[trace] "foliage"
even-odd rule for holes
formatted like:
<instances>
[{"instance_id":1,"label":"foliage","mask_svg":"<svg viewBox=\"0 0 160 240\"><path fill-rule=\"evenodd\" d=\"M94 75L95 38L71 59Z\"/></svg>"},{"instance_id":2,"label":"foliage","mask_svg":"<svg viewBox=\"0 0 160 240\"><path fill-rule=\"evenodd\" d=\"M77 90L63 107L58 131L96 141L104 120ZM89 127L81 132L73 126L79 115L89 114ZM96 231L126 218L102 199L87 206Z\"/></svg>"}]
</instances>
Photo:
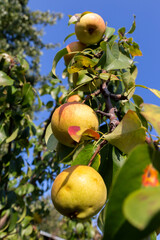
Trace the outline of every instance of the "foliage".
<instances>
[{"instance_id":1,"label":"foliage","mask_svg":"<svg viewBox=\"0 0 160 240\"><path fill-rule=\"evenodd\" d=\"M108 190L108 200L105 207L101 212L98 219L98 225L103 233L103 239L113 240L122 239L156 239L155 232L159 227L159 174L160 170L159 161L159 136L152 137L152 127L154 127L158 135L160 131L159 118L160 107L143 103L142 97L135 94L136 87L143 87L150 91L159 98L160 92L147 86L136 85L137 69L135 57L142 55L138 45L131 36L135 29L135 18L129 32L123 26L115 35L115 29L107 26L104 38L97 44L88 46L82 52L78 52L64 70L62 75L68 79L68 89L63 85L61 80L56 75L56 65L67 52L66 48L58 52L53 61L53 66L49 82L40 86L39 92L35 84L39 76L39 59L41 50L49 45L43 43L40 37L42 32L35 29L33 25L41 25L54 24L59 15L39 12L31 12L27 7L27 1L10 0L0 1L0 35L1 42L0 63L0 155L0 238L11 239L40 239L39 233L41 222L49 213L44 202L39 200L46 190L50 189L52 183L59 172L61 166L65 167L78 164L92 165L102 175ZM92 107L98 116L100 125L98 133L90 130L83 133L80 141L75 148L70 148L58 143L53 134L50 125L53 110L66 101L67 97L75 93L81 96L83 103L87 104ZM77 234L82 239L93 238L93 228L89 221L82 224L65 218L62 225L63 235L70 234L70 239L77 239ZM46 108L50 113L50 117L38 127L34 122L34 113L40 110L44 112ZM40 97L49 94L52 98L45 105ZM69 19L69 24L75 23L77 18L74 16ZM70 34L66 39L67 40L74 35ZM134 209L140 209L138 214ZM33 153L32 158L28 157Z\"/></svg>"},{"instance_id":2,"label":"foliage","mask_svg":"<svg viewBox=\"0 0 160 240\"><path fill-rule=\"evenodd\" d=\"M160 107L144 103L142 97L135 94L136 87L141 87L150 91L158 97L160 97L160 91L149 87L135 84L138 72L135 60L135 56L142 56L142 53L138 45L131 36L136 27L135 16L133 23L128 33L124 27L118 30L118 34L115 34L115 29L107 26L105 34L101 41L96 44L87 46L83 51L78 51L63 72L63 76L68 77L68 82L69 86L68 91L62 94L60 104L57 100L57 107L66 101L69 96L76 94L81 96L82 102L92 107L98 116L100 125L98 133L99 137L95 139L96 132L92 133L89 129L82 134L79 143L77 143L75 148L70 149L57 142L57 149L53 143L54 137L51 128L48 132L48 139L53 139L50 141L46 140L46 144L55 152L58 160L67 166L79 164L90 165L95 161L96 165L96 169L102 176L106 184L108 191L108 200L105 207L101 212L98 219L98 225L103 233L103 239L113 240L122 239L156 239L156 231L159 227L159 188L160 170L159 161L160 157L159 148L160 135L159 137L160 126L159 122L160 114L159 115ZM57 78L56 71L57 64L66 53L66 47L57 53L53 61L52 75L56 82ZM69 128L68 132L73 140L79 126L74 126ZM74 16L70 16L69 24L75 24L81 15L76 13ZM156 130L157 136L152 135L152 128ZM64 40L68 40L74 34L69 34ZM72 133L69 132L72 127Z\"/></svg>"}]
</instances>

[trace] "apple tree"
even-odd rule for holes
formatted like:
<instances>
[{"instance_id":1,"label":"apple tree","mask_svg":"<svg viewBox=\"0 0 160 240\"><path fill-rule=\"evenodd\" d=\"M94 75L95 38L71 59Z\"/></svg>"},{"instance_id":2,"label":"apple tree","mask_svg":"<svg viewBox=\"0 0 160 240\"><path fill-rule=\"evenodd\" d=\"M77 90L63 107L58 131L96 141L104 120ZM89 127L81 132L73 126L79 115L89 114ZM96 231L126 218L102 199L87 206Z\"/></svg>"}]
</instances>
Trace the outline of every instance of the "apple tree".
<instances>
[{"instance_id":1,"label":"apple tree","mask_svg":"<svg viewBox=\"0 0 160 240\"><path fill-rule=\"evenodd\" d=\"M155 105L144 103L142 97L134 93L137 87L143 88L160 98L160 91L147 86L137 85L136 80L138 72L135 59L142 54L138 44L133 40L132 35L136 27L135 16L132 26L127 32L124 26L115 33L115 28L104 25L102 20L98 21L100 16L90 12L86 12L82 14L77 14L70 16L69 24L75 24L75 32L66 37L65 42L75 33L79 41L68 44L68 45L57 53L53 61L52 74L53 81L57 84L57 90L62 84L61 80L57 77L56 68L60 60L64 57L65 63L65 68L61 76L68 79L68 90L58 93L54 109L46 127L45 139L48 149L55 155L58 162L64 164L64 168L69 170L70 166L81 165L86 165L95 168L98 173L102 176L107 188L107 199L104 207L98 216L97 223L103 234L103 239L108 240L128 239L132 240L155 239L159 231L160 207L159 199L160 195L160 187L159 183L160 175L160 166L159 162L160 158L159 144L160 126L160 107ZM90 107L97 116L99 124L98 129L88 123L94 120L88 116L88 110L81 111L81 105L86 105ZM71 176L69 175L58 190L61 191L66 184ZM70 210L73 206L73 201L71 200L70 206L67 206ZM153 135L153 127L156 132L156 136ZM80 44L85 44L82 49L80 49ZM65 202L66 195L64 194L64 199L59 199ZM85 183L90 187L90 181ZM65 206L62 211L66 214ZM85 195L82 190L82 194L85 200ZM94 199L95 190L92 193Z\"/></svg>"}]
</instances>

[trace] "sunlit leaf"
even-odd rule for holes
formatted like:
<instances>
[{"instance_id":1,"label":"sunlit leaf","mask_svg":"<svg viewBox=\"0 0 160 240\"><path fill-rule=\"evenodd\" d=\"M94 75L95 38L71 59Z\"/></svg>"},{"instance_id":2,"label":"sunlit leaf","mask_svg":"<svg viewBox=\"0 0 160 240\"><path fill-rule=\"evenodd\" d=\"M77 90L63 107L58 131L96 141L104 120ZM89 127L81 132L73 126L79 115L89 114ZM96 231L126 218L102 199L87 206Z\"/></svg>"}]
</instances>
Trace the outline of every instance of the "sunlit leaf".
<instances>
[{"instance_id":1,"label":"sunlit leaf","mask_svg":"<svg viewBox=\"0 0 160 240\"><path fill-rule=\"evenodd\" d=\"M81 15L82 14L78 14L78 13L70 17L69 21L68 22L68 26L72 24L74 24L80 19Z\"/></svg>"},{"instance_id":2,"label":"sunlit leaf","mask_svg":"<svg viewBox=\"0 0 160 240\"><path fill-rule=\"evenodd\" d=\"M70 73L74 73L87 68L92 68L97 64L98 60L96 59L91 59L85 56L81 55L75 55L73 59L73 61L71 61L68 67L68 72Z\"/></svg>"},{"instance_id":3,"label":"sunlit leaf","mask_svg":"<svg viewBox=\"0 0 160 240\"><path fill-rule=\"evenodd\" d=\"M17 128L11 135L11 136L6 139L6 143L12 142L18 135L19 128Z\"/></svg>"},{"instance_id":4,"label":"sunlit leaf","mask_svg":"<svg viewBox=\"0 0 160 240\"><path fill-rule=\"evenodd\" d=\"M120 80L116 75L108 73L100 73L99 77L104 80L107 81L109 79L112 81L116 80Z\"/></svg>"},{"instance_id":5,"label":"sunlit leaf","mask_svg":"<svg viewBox=\"0 0 160 240\"><path fill-rule=\"evenodd\" d=\"M0 145L6 138L7 137L3 126L0 126Z\"/></svg>"},{"instance_id":6,"label":"sunlit leaf","mask_svg":"<svg viewBox=\"0 0 160 240\"><path fill-rule=\"evenodd\" d=\"M154 155L154 151L146 144L137 146L129 155L128 158L120 169L118 173L113 182L112 188L110 192L109 199L107 206L105 226L104 239L121 239L126 240L130 239L133 240L138 239L142 239L143 234L133 227L127 223L125 218L123 214L123 204L125 199L133 192L141 188L142 186L142 176L147 165L149 165ZM135 213L137 213L137 209Z\"/></svg>"},{"instance_id":7,"label":"sunlit leaf","mask_svg":"<svg viewBox=\"0 0 160 240\"><path fill-rule=\"evenodd\" d=\"M14 80L9 77L5 72L1 71L0 72L0 86L8 86L13 85L14 81Z\"/></svg>"},{"instance_id":8,"label":"sunlit leaf","mask_svg":"<svg viewBox=\"0 0 160 240\"><path fill-rule=\"evenodd\" d=\"M134 14L134 20L130 29L128 32L130 34L131 34L135 31L136 27L136 21L135 23L136 16Z\"/></svg>"},{"instance_id":9,"label":"sunlit leaf","mask_svg":"<svg viewBox=\"0 0 160 240\"><path fill-rule=\"evenodd\" d=\"M99 133L95 131L92 129L89 129L85 130L82 134L82 135L81 139L84 140L92 140L90 139L98 140L100 137Z\"/></svg>"},{"instance_id":10,"label":"sunlit leaf","mask_svg":"<svg viewBox=\"0 0 160 240\"><path fill-rule=\"evenodd\" d=\"M132 193L128 196L124 202L123 210L126 218L129 222L137 228L141 230L145 229L147 226L156 215L156 218L158 213L160 219L160 200L159 202L160 196L160 187L146 187L148 188L143 188ZM154 224L154 229L159 227L159 222L155 221ZM153 227L153 222L152 224L152 229Z\"/></svg>"},{"instance_id":11,"label":"sunlit leaf","mask_svg":"<svg viewBox=\"0 0 160 240\"><path fill-rule=\"evenodd\" d=\"M105 33L105 37L108 39L109 38L114 34L115 30L115 29L107 26L106 29Z\"/></svg>"},{"instance_id":12,"label":"sunlit leaf","mask_svg":"<svg viewBox=\"0 0 160 240\"><path fill-rule=\"evenodd\" d=\"M55 78L57 78L56 73L56 67L58 63L63 56L68 53L67 49L65 48L63 49L58 52L57 53L54 58L52 68L52 72Z\"/></svg>"},{"instance_id":13,"label":"sunlit leaf","mask_svg":"<svg viewBox=\"0 0 160 240\"><path fill-rule=\"evenodd\" d=\"M146 130L142 125L136 113L131 110L129 110L122 120L112 133L110 133L104 136L107 141L111 144L115 146L125 153L129 153L136 145L141 144L145 142L146 134Z\"/></svg>"},{"instance_id":14,"label":"sunlit leaf","mask_svg":"<svg viewBox=\"0 0 160 240\"><path fill-rule=\"evenodd\" d=\"M141 113L147 120L148 121L152 124L156 131L159 135L160 137L160 107L156 105L151 104L147 104L143 103L141 105L142 110L141 108Z\"/></svg>"},{"instance_id":15,"label":"sunlit leaf","mask_svg":"<svg viewBox=\"0 0 160 240\"><path fill-rule=\"evenodd\" d=\"M71 164L72 166L75 165L88 165L96 149L94 145L91 143L88 144L80 149L77 154L75 151L75 156ZM100 163L100 156L101 155L97 154L94 159L91 165L91 166L97 170L98 170Z\"/></svg>"}]
</instances>

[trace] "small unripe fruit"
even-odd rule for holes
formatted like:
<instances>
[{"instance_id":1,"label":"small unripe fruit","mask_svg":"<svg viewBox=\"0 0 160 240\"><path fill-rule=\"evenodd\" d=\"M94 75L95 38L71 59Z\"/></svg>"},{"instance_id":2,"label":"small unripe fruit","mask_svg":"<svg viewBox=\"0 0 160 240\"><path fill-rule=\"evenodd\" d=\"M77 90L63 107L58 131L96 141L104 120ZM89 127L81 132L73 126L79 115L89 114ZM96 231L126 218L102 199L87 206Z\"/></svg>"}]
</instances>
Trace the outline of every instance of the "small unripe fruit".
<instances>
[{"instance_id":1,"label":"small unripe fruit","mask_svg":"<svg viewBox=\"0 0 160 240\"><path fill-rule=\"evenodd\" d=\"M98 213L105 203L107 196L107 190L104 182L100 174L96 170L91 167L83 165L76 165L78 166L73 166L66 169L57 176L52 186L51 195L52 200L55 207L60 213L68 217L83 220L91 217Z\"/></svg>"},{"instance_id":2,"label":"small unripe fruit","mask_svg":"<svg viewBox=\"0 0 160 240\"><path fill-rule=\"evenodd\" d=\"M74 41L76 42L73 42L69 44L66 46L68 53L69 54L64 55L65 66L66 65L68 65L76 53L74 52L80 52L84 50L86 46L86 45L78 41Z\"/></svg>"},{"instance_id":3,"label":"small unripe fruit","mask_svg":"<svg viewBox=\"0 0 160 240\"><path fill-rule=\"evenodd\" d=\"M70 147L74 147L75 146L75 142L71 137L68 132L69 127L73 126L77 126L81 129L77 132L80 136L85 130L90 129L97 131L99 126L98 119L96 114L92 108L85 104L77 102L69 102L62 105L55 110L52 116L51 123L51 127L54 135L60 143Z\"/></svg>"},{"instance_id":4,"label":"small unripe fruit","mask_svg":"<svg viewBox=\"0 0 160 240\"><path fill-rule=\"evenodd\" d=\"M101 16L95 13L87 13L83 15L82 16L77 23L76 21L75 28L75 33L79 41L85 44L94 44L99 42L102 38L105 32L106 28L105 22Z\"/></svg>"}]
</instances>

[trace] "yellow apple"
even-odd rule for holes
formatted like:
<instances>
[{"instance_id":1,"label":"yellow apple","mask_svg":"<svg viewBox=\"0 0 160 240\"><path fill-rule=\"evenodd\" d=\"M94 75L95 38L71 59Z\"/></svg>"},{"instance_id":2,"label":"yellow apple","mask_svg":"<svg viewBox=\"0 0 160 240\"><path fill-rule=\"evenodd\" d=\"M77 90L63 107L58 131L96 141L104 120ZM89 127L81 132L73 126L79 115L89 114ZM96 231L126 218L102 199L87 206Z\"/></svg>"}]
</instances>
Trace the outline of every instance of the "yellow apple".
<instances>
[{"instance_id":1,"label":"yellow apple","mask_svg":"<svg viewBox=\"0 0 160 240\"><path fill-rule=\"evenodd\" d=\"M81 101L81 97L77 94L70 96L67 100L67 102L80 102Z\"/></svg>"},{"instance_id":2,"label":"yellow apple","mask_svg":"<svg viewBox=\"0 0 160 240\"><path fill-rule=\"evenodd\" d=\"M69 54L65 54L64 57L65 65L68 65L71 60L76 53L76 52L80 52L84 50L86 46L86 45L78 41L74 41L76 42L73 42L69 44L66 46L68 53Z\"/></svg>"},{"instance_id":3,"label":"yellow apple","mask_svg":"<svg viewBox=\"0 0 160 240\"><path fill-rule=\"evenodd\" d=\"M98 130L99 124L97 116L93 109L87 105L82 103L76 102L67 102L69 103L65 103L59 107L55 110L52 116L51 123L51 127L54 135L60 143L70 147L75 147L76 143L71 137L68 132L69 127L74 126L76 126L80 128L78 132L80 136L84 131L88 129L92 129L96 131Z\"/></svg>"},{"instance_id":4,"label":"yellow apple","mask_svg":"<svg viewBox=\"0 0 160 240\"><path fill-rule=\"evenodd\" d=\"M68 217L83 220L91 217L97 214L105 204L107 196L107 191L106 186L100 174L96 170L91 167L83 165L76 165L66 169L57 176L52 186L51 193L51 197L54 205L57 210L62 214Z\"/></svg>"},{"instance_id":5,"label":"yellow apple","mask_svg":"<svg viewBox=\"0 0 160 240\"><path fill-rule=\"evenodd\" d=\"M99 42L102 38L104 34L106 29L106 25L102 17L99 15L95 13L90 13L90 12L85 14L80 17L79 21L76 22L75 27L75 33L79 41L85 44L94 44Z\"/></svg>"}]
</instances>

